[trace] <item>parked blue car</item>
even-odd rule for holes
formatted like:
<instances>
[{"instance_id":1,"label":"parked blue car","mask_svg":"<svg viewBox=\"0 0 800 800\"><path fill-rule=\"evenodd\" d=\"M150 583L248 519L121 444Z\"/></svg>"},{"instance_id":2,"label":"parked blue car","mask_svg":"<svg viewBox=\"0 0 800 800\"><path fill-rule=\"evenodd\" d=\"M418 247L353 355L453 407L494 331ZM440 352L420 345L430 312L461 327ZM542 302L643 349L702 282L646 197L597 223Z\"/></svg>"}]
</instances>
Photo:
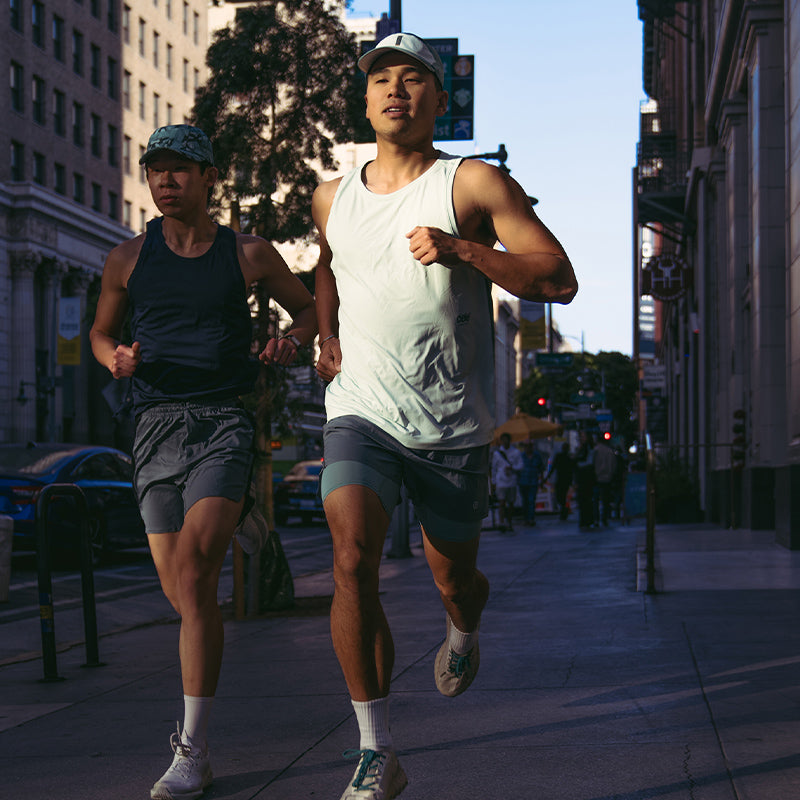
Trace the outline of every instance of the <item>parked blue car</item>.
<instances>
[{"instance_id":1,"label":"parked blue car","mask_svg":"<svg viewBox=\"0 0 800 800\"><path fill-rule=\"evenodd\" d=\"M275 521L277 525L285 525L290 517L299 517L303 524L309 524L314 519L324 519L324 511L319 491L320 475L323 465L321 459L300 461L296 463L274 488L274 507Z\"/></svg>"},{"instance_id":2,"label":"parked blue car","mask_svg":"<svg viewBox=\"0 0 800 800\"><path fill-rule=\"evenodd\" d=\"M76 444L27 442L0 445L0 504L14 521L13 546L16 551L36 551L35 523L37 498L45 486L56 483L71 483L80 487L86 497L89 513L88 521L94 561L98 563L108 551L117 549L147 546L147 541L132 484L132 460L127 454L114 448ZM55 563L78 559L80 526L75 500L59 496L51 501L48 517L48 543Z\"/></svg>"}]
</instances>

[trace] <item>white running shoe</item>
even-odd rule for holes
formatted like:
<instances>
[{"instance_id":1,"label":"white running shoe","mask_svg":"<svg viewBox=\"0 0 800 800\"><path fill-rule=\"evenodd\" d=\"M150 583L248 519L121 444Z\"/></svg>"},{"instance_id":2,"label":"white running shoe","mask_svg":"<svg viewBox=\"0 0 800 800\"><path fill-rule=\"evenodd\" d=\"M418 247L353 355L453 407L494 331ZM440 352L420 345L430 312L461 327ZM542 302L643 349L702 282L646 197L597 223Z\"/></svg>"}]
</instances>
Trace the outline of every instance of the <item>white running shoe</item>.
<instances>
[{"instance_id":1,"label":"white running shoe","mask_svg":"<svg viewBox=\"0 0 800 800\"><path fill-rule=\"evenodd\" d=\"M343 754L347 758L358 755L360 759L352 780L339 800L390 800L397 797L407 785L407 778L392 749L373 750L369 749L349 750Z\"/></svg>"},{"instance_id":2,"label":"white running shoe","mask_svg":"<svg viewBox=\"0 0 800 800\"><path fill-rule=\"evenodd\" d=\"M258 553L266 542L270 532L268 522L255 501L248 512L236 528L234 534L242 549L248 555L253 555Z\"/></svg>"},{"instance_id":3,"label":"white running shoe","mask_svg":"<svg viewBox=\"0 0 800 800\"><path fill-rule=\"evenodd\" d=\"M449 639L451 622L448 614L447 621L447 627L445 640L437 654L434 666L434 672L436 685L441 694L448 697L454 697L462 693L471 685L479 669L480 657L478 642L466 653L458 654L449 645Z\"/></svg>"},{"instance_id":4,"label":"white running shoe","mask_svg":"<svg viewBox=\"0 0 800 800\"><path fill-rule=\"evenodd\" d=\"M162 777L155 783L150 792L152 800L194 800L202 795L203 791L214 781L207 751L197 750L182 742L179 724L177 731L170 736L170 744L175 754L172 764Z\"/></svg>"}]
</instances>

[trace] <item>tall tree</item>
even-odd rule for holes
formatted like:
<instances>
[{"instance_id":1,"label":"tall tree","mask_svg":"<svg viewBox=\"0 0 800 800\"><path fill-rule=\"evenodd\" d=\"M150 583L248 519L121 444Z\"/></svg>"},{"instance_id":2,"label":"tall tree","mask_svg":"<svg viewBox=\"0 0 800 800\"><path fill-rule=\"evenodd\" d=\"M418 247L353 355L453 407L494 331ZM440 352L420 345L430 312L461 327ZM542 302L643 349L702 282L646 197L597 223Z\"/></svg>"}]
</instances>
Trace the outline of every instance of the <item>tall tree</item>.
<instances>
[{"instance_id":1,"label":"tall tree","mask_svg":"<svg viewBox=\"0 0 800 800\"><path fill-rule=\"evenodd\" d=\"M320 180L318 170L335 170L333 147L336 142L352 141L352 120L363 114L363 95L353 80L357 44L342 23L340 13L346 3L333 0L264 0L238 9L231 25L217 32L206 56L211 77L197 92L194 114L196 123L212 138L220 179L211 208L230 209L230 225L236 229L259 235L276 243L311 237L312 230L311 197ZM263 367L256 389L257 458L256 480L257 500L272 523L271 420L285 411L286 377ZM267 338L278 333L275 314L270 315L269 299L260 287L251 287L257 318L255 328L256 345L263 348Z\"/></svg>"},{"instance_id":2,"label":"tall tree","mask_svg":"<svg viewBox=\"0 0 800 800\"><path fill-rule=\"evenodd\" d=\"M284 242L307 236L313 228L310 210L312 194L319 181L318 169L333 170L336 166L332 152L335 142L352 141L352 120L363 111L363 101L352 80L356 55L355 41L340 20L341 5L325 0L265 0L237 10L233 24L217 32L207 54L210 79L198 92L194 111L197 123L213 138L221 188L215 199L221 206L242 207L241 228L274 241Z\"/></svg>"}]
</instances>

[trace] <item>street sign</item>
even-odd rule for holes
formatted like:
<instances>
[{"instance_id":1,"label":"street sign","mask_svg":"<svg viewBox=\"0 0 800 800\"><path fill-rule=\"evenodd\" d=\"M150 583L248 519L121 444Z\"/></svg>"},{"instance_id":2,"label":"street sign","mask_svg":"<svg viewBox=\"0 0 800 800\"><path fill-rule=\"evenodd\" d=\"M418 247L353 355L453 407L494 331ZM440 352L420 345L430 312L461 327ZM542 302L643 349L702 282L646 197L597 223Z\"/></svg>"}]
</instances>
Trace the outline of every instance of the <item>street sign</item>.
<instances>
[{"instance_id":1,"label":"street sign","mask_svg":"<svg viewBox=\"0 0 800 800\"><path fill-rule=\"evenodd\" d=\"M602 392L586 391L584 393L571 395L570 403L575 405L586 404L592 404L596 405L605 403L605 396Z\"/></svg>"},{"instance_id":2,"label":"street sign","mask_svg":"<svg viewBox=\"0 0 800 800\"><path fill-rule=\"evenodd\" d=\"M567 367L572 365L573 361L573 354L561 352L536 352L536 367Z\"/></svg>"}]
</instances>

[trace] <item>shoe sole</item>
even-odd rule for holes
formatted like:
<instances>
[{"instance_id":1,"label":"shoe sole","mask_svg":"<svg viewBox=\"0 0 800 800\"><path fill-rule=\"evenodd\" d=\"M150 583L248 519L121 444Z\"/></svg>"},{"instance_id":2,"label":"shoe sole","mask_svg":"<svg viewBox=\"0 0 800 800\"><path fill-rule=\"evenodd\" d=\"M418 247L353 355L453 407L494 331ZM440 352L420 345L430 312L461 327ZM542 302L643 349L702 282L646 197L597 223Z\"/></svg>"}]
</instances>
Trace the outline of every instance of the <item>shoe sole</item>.
<instances>
[{"instance_id":1,"label":"shoe sole","mask_svg":"<svg viewBox=\"0 0 800 800\"><path fill-rule=\"evenodd\" d=\"M201 797L204 792L213 784L213 774L209 771L208 775L203 777L202 787L199 791L195 791L184 793L173 794L169 789L165 788L157 790L153 788L150 793L151 800L195 800Z\"/></svg>"}]
</instances>

